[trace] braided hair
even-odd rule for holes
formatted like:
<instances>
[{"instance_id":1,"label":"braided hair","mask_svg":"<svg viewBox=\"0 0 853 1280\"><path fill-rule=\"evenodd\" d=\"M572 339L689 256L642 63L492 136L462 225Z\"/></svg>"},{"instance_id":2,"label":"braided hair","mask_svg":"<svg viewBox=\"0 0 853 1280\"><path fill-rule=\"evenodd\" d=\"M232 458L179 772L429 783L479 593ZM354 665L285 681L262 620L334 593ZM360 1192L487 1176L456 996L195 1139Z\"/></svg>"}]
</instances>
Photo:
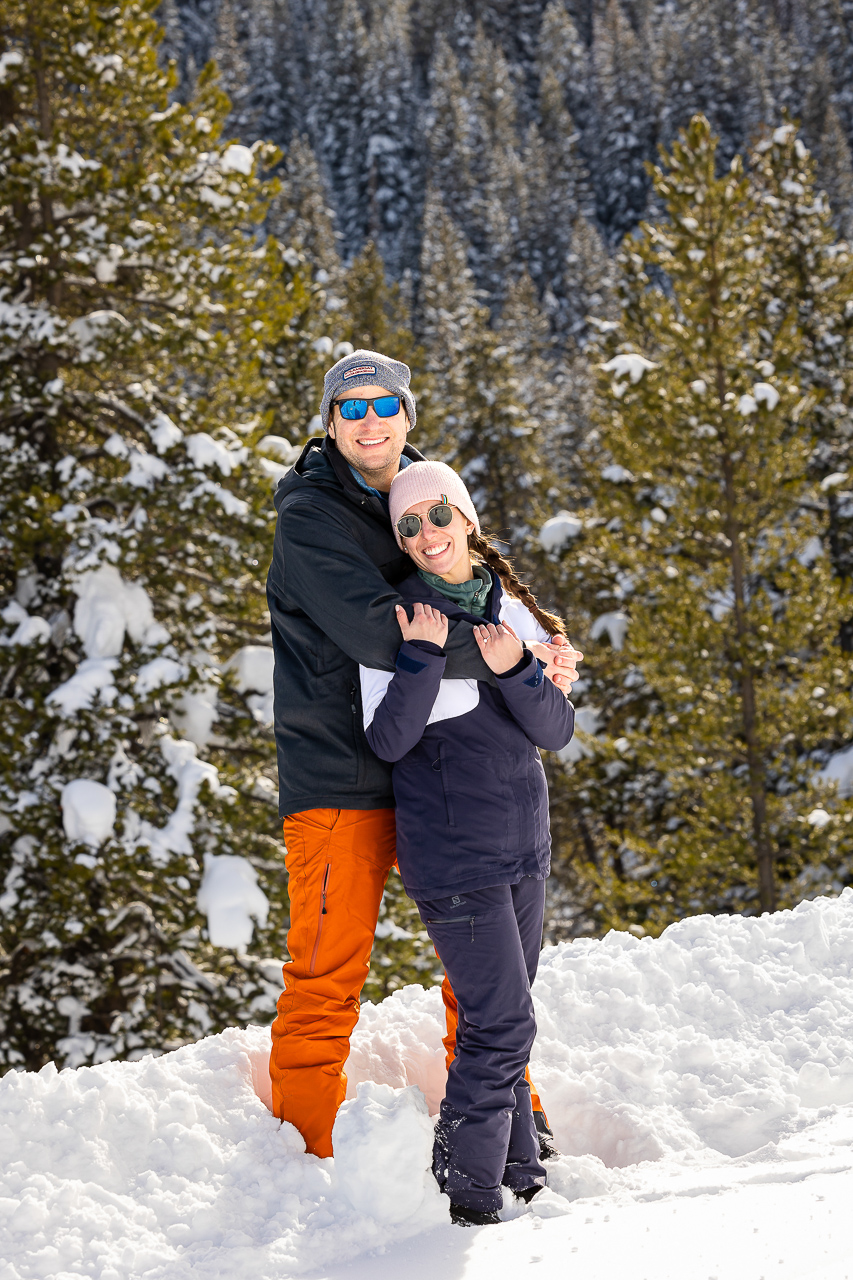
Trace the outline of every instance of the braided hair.
<instances>
[{"instance_id":1,"label":"braided hair","mask_svg":"<svg viewBox=\"0 0 853 1280\"><path fill-rule=\"evenodd\" d=\"M497 575L507 593L520 600L548 634L554 636L558 634L565 635L565 624L559 616L541 608L529 587L522 583L516 575L511 563L488 537L481 534L471 533L468 537L469 550Z\"/></svg>"}]
</instances>

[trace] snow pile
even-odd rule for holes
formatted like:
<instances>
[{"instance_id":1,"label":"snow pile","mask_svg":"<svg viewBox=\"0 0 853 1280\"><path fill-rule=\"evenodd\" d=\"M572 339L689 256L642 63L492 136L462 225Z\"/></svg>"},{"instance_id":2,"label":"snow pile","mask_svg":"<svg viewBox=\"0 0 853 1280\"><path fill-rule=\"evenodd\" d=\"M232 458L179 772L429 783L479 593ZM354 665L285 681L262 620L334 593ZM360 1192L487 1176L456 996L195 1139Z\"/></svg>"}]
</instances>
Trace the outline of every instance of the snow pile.
<instances>
[{"instance_id":1,"label":"snow pile","mask_svg":"<svg viewBox=\"0 0 853 1280\"><path fill-rule=\"evenodd\" d=\"M269 911L269 901L258 884L256 870L246 858L233 855L214 856L206 852L204 874L197 898L198 909L207 915L210 940L214 946L245 952L251 943L254 920L262 927L266 925Z\"/></svg>"},{"instance_id":2,"label":"snow pile","mask_svg":"<svg viewBox=\"0 0 853 1280\"><path fill-rule=\"evenodd\" d=\"M61 803L64 831L69 840L82 842L95 849L112 835L116 816L116 796L109 788L96 781L88 779L77 779L68 783L62 788Z\"/></svg>"},{"instance_id":3,"label":"snow pile","mask_svg":"<svg viewBox=\"0 0 853 1280\"><path fill-rule=\"evenodd\" d=\"M5 1280L61 1274L176 1280L198 1276L261 1280L308 1273L427 1279L451 1262L454 1277L516 1273L535 1260L595 1280L624 1277L626 1258L638 1280L707 1276L843 1279L849 1247L831 1243L853 1184L853 890L836 899L819 899L770 917L688 918L655 940L619 933L545 950L535 990L539 1031L531 1068L564 1155L549 1164L549 1193L528 1207L506 1201L503 1226L465 1234L447 1225L446 1206L428 1176L431 1122L444 1082L440 992L411 987L363 1011L348 1064L349 1090L335 1129L336 1158L324 1161L305 1155L298 1134L267 1111L269 1032L263 1028L227 1032L159 1058L71 1071L8 1075L0 1086L0 1115L7 1131L0 1200ZM811 1217L821 1245L807 1241Z\"/></svg>"}]
</instances>

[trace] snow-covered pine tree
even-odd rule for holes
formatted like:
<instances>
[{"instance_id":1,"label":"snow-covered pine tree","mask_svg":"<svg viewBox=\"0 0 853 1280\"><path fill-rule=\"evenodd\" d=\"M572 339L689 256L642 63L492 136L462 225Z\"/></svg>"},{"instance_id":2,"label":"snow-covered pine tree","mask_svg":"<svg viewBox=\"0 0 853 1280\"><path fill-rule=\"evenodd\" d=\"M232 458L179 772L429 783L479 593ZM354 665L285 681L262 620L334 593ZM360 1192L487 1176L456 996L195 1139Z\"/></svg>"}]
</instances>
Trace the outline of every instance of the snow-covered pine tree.
<instances>
[{"instance_id":1,"label":"snow-covered pine tree","mask_svg":"<svg viewBox=\"0 0 853 1280\"><path fill-rule=\"evenodd\" d=\"M389 272L397 279L410 264L415 244L414 232L417 210L422 202L424 158L418 145L416 85L412 73L406 0L387 0L372 21L364 78L364 103L363 122L365 179L368 196L366 233L377 242Z\"/></svg>"},{"instance_id":2,"label":"snow-covered pine tree","mask_svg":"<svg viewBox=\"0 0 853 1280\"><path fill-rule=\"evenodd\" d=\"M592 199L586 169L578 151L579 136L563 103L563 94L552 68L547 67L542 79L540 98L541 125L533 124L528 127L522 158L523 174L521 219L515 248L534 281L555 333L565 337L578 304L567 292L564 276L574 222L583 212L592 213Z\"/></svg>"},{"instance_id":3,"label":"snow-covered pine tree","mask_svg":"<svg viewBox=\"0 0 853 1280\"><path fill-rule=\"evenodd\" d=\"M594 129L598 155L593 177L598 218L615 242L635 226L646 205L648 186L645 164L652 153L655 140L659 90L644 33L635 33L617 0L608 0L607 5L596 15L594 26L592 94L594 105Z\"/></svg>"},{"instance_id":4,"label":"snow-covered pine tree","mask_svg":"<svg viewBox=\"0 0 853 1280\"><path fill-rule=\"evenodd\" d=\"M389 282L382 257L374 241L368 240L347 271L344 286L346 325L346 337L354 346L379 351L410 364L416 363L413 339L407 305L400 286L395 282Z\"/></svg>"},{"instance_id":5,"label":"snow-covered pine tree","mask_svg":"<svg viewBox=\"0 0 853 1280\"><path fill-rule=\"evenodd\" d=\"M697 911L771 910L814 892L837 889L851 877L845 847L851 808L816 777L821 754L849 720L851 661L837 645L839 623L850 611L849 591L814 548L822 527L807 465L813 448L812 398L798 384L804 341L795 316L774 329L767 324L768 210L738 161L716 176L716 141L705 118L696 117L653 176L669 219L644 231L623 253L624 305L622 320L609 336L600 430L611 459L602 474L596 515L607 521L578 542L585 574L596 588L606 576L621 584L623 609L606 612L589 631L593 642L606 631L623 649L610 657L609 704L600 705L606 737L590 747L598 760L576 766L575 786L595 800L590 775L621 794L621 816L586 865L599 923L634 923L656 932L673 919ZM596 688L598 649L586 646L590 684ZM661 272L667 289L652 283L651 271Z\"/></svg>"},{"instance_id":6,"label":"snow-covered pine tree","mask_svg":"<svg viewBox=\"0 0 853 1280\"><path fill-rule=\"evenodd\" d=\"M430 75L429 124L427 135L431 184L442 194L446 209L461 226L470 213L474 187L473 158L470 140L470 110L457 58L443 31L437 39Z\"/></svg>"},{"instance_id":7,"label":"snow-covered pine tree","mask_svg":"<svg viewBox=\"0 0 853 1280\"><path fill-rule=\"evenodd\" d=\"M820 179L828 197L835 219L835 224L840 234L848 240L853 234L853 160L850 147L844 132L839 115L834 105L830 104L825 115L823 128L818 143Z\"/></svg>"},{"instance_id":8,"label":"snow-covered pine tree","mask_svg":"<svg viewBox=\"0 0 853 1280\"><path fill-rule=\"evenodd\" d=\"M815 165L790 121L764 135L755 146L749 162L765 218L765 257L766 327L773 335L793 323L802 337L795 375L802 392L815 400L810 418L816 445L810 461L810 474L821 481L822 502L826 502L827 526L825 542L837 574L844 579L853 578L853 511L846 482L853 459L851 408L853 401L853 255L845 242L838 242L832 208L816 188ZM848 651L853 647L853 626L844 623L841 642Z\"/></svg>"},{"instance_id":9,"label":"snow-covered pine tree","mask_svg":"<svg viewBox=\"0 0 853 1280\"><path fill-rule=\"evenodd\" d=\"M252 83L246 37L246 14L241 0L220 0L217 18L216 36L211 52L211 57L217 66L219 82L230 99L231 111L226 123L231 134L246 138L256 136L257 112L251 103Z\"/></svg>"},{"instance_id":10,"label":"snow-covered pine tree","mask_svg":"<svg viewBox=\"0 0 853 1280\"><path fill-rule=\"evenodd\" d=\"M543 14L539 37L539 59L540 79L543 81L548 69L552 70L563 92L565 105L580 129L585 132L591 121L590 66L589 49L568 12L564 0L550 0ZM590 39L591 29L584 38Z\"/></svg>"},{"instance_id":11,"label":"snow-covered pine tree","mask_svg":"<svg viewBox=\"0 0 853 1280\"><path fill-rule=\"evenodd\" d=\"M277 987L276 966L249 956L253 916L258 955L282 955L287 914L282 852L277 833L270 719L270 668L262 578L272 530L271 472L251 446L264 431L259 360L265 333L287 322L289 304L277 284L275 247L257 246L267 196L257 170L276 161L274 148L225 145L218 138L229 104L207 73L189 106L169 102L172 80L157 62L158 32L149 3L121 0L106 10L91 0L33 6L14 0L4 9L0 120L0 442L3 472L0 559L3 630L0 642L0 873L0 952L3 971L1 1066L38 1067L54 1056L71 1065L158 1051L224 1025L270 1015Z\"/></svg>"},{"instance_id":12,"label":"snow-covered pine tree","mask_svg":"<svg viewBox=\"0 0 853 1280\"><path fill-rule=\"evenodd\" d=\"M311 135L315 148L329 174L342 237L342 255L347 261L359 250L368 232L369 183L365 164L366 140L364 129L365 95L365 78L369 53L369 39L357 0L330 0L325 10L332 35L331 48L324 51L318 82L320 97L313 109L314 125Z\"/></svg>"},{"instance_id":13,"label":"snow-covered pine tree","mask_svg":"<svg viewBox=\"0 0 853 1280\"><path fill-rule=\"evenodd\" d=\"M478 24L473 44L466 94L470 107L469 119L472 186L471 204L461 224L473 250L472 264L478 281L496 307L500 308L509 282L517 270L516 247L526 201L524 172L520 154L517 121L516 88L511 68L501 49L491 42Z\"/></svg>"},{"instance_id":14,"label":"snow-covered pine tree","mask_svg":"<svg viewBox=\"0 0 853 1280\"><path fill-rule=\"evenodd\" d=\"M483 523L496 535L521 547L542 520L542 460L539 454L539 425L523 402L510 348L490 326L488 309L482 305L467 259L468 246L463 235L444 208L438 192L431 188L427 193L422 254L418 337L425 351L425 366L434 390L429 400L429 452L459 469L469 487Z\"/></svg>"}]
</instances>

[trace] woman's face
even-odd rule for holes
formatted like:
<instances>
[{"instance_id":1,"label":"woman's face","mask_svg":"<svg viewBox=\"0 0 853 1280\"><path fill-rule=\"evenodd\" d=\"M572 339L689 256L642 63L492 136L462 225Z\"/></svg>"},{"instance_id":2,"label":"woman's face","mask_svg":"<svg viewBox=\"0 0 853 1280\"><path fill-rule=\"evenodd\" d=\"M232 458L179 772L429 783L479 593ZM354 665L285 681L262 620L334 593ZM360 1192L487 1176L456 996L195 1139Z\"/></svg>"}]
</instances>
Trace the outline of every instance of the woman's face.
<instances>
[{"instance_id":1,"label":"woman's face","mask_svg":"<svg viewBox=\"0 0 853 1280\"><path fill-rule=\"evenodd\" d=\"M403 540L405 549L417 566L441 577L452 584L468 581L472 576L471 559L468 547L467 537L474 527L456 507L451 507L453 515L451 523L442 529L430 523L427 512L441 500L431 499L423 501L408 508L405 514L414 514L421 517L421 531L413 538Z\"/></svg>"}]
</instances>

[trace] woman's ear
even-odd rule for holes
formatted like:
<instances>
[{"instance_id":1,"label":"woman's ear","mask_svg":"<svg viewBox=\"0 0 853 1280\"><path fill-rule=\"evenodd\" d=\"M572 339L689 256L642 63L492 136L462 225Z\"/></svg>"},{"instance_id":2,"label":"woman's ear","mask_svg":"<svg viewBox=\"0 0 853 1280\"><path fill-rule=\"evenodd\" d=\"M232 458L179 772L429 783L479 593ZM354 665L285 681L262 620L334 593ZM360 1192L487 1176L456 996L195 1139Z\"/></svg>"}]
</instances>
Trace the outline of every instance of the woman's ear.
<instances>
[{"instance_id":1,"label":"woman's ear","mask_svg":"<svg viewBox=\"0 0 853 1280\"><path fill-rule=\"evenodd\" d=\"M472 522L466 520L466 534L471 535L474 531L474 526Z\"/></svg>"}]
</instances>

